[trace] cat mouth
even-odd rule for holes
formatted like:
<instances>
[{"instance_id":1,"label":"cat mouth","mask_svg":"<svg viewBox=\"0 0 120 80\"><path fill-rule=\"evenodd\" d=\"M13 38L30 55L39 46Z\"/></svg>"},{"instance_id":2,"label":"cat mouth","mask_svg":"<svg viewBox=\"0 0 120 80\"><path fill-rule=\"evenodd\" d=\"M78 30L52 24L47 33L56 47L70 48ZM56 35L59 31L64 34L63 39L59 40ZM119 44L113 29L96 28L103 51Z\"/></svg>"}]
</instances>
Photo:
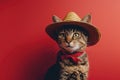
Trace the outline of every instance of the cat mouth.
<instances>
[{"instance_id":1,"label":"cat mouth","mask_svg":"<svg viewBox=\"0 0 120 80\"><path fill-rule=\"evenodd\" d=\"M68 45L68 46L65 47L69 48L74 48L72 46Z\"/></svg>"}]
</instances>

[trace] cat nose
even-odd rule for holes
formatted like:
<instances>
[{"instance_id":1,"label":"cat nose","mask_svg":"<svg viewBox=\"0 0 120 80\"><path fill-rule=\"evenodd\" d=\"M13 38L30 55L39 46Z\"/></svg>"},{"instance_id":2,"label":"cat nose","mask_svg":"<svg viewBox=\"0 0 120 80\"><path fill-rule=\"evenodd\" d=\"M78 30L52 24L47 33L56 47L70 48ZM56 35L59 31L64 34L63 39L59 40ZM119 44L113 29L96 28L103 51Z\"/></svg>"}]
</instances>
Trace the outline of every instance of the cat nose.
<instances>
[{"instance_id":1,"label":"cat nose","mask_svg":"<svg viewBox=\"0 0 120 80\"><path fill-rule=\"evenodd\" d=\"M66 41L66 43L70 44L71 41Z\"/></svg>"},{"instance_id":2,"label":"cat nose","mask_svg":"<svg viewBox=\"0 0 120 80\"><path fill-rule=\"evenodd\" d=\"M66 37L66 41L68 44L72 41L70 37Z\"/></svg>"}]
</instances>

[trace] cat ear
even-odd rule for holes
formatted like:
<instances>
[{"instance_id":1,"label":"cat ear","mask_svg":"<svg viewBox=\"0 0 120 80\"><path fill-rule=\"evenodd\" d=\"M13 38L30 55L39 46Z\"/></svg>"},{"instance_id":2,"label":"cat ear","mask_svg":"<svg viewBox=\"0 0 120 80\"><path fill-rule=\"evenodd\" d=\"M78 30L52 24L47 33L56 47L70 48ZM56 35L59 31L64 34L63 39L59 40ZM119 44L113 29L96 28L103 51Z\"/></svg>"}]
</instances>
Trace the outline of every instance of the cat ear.
<instances>
[{"instance_id":1,"label":"cat ear","mask_svg":"<svg viewBox=\"0 0 120 80\"><path fill-rule=\"evenodd\" d=\"M58 16L54 15L52 17L53 22L62 22L62 21Z\"/></svg>"},{"instance_id":2,"label":"cat ear","mask_svg":"<svg viewBox=\"0 0 120 80\"><path fill-rule=\"evenodd\" d=\"M87 15L83 18L82 19L81 21L89 23L91 23L91 15L89 14Z\"/></svg>"}]
</instances>

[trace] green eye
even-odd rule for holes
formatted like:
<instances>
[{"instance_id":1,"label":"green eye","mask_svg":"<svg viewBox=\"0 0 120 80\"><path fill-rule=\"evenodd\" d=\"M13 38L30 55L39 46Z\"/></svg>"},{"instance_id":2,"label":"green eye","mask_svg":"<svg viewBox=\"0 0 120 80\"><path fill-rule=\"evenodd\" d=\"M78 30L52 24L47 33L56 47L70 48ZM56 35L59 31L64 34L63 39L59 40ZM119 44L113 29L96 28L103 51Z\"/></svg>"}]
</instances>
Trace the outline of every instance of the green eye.
<instances>
[{"instance_id":1,"label":"green eye","mask_svg":"<svg viewBox=\"0 0 120 80\"><path fill-rule=\"evenodd\" d=\"M65 36L65 34L64 33L60 33L58 36L58 38L64 38Z\"/></svg>"},{"instance_id":2,"label":"green eye","mask_svg":"<svg viewBox=\"0 0 120 80\"><path fill-rule=\"evenodd\" d=\"M73 37L79 37L79 33L75 33L74 32Z\"/></svg>"}]
</instances>

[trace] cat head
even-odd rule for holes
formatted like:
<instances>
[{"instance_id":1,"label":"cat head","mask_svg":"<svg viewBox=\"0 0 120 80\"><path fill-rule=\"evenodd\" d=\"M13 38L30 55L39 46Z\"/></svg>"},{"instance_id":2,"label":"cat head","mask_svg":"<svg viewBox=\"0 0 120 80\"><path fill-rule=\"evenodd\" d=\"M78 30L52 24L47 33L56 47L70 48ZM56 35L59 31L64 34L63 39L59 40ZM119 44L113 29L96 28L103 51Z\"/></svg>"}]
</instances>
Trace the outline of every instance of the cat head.
<instances>
[{"instance_id":1,"label":"cat head","mask_svg":"<svg viewBox=\"0 0 120 80\"><path fill-rule=\"evenodd\" d=\"M57 36L57 40L56 40L58 44L62 51L69 53L80 52L82 52L86 49L87 45L88 36L88 32L83 29L84 28L79 28L79 26L75 25L64 25L62 28L56 31Z\"/></svg>"},{"instance_id":2,"label":"cat head","mask_svg":"<svg viewBox=\"0 0 120 80\"><path fill-rule=\"evenodd\" d=\"M46 28L47 35L48 34L53 40L57 41L57 43L61 44L60 46L62 49L61 45L64 44L61 42L66 41L67 41L69 36L71 36L70 39L70 40L74 41L75 44L75 40L79 40L78 41L83 39L81 38L80 37L82 36L88 39L87 40L86 44L87 43L86 45L88 46L92 46L96 44L100 39L101 35L98 29L93 25L92 26L91 19L91 15L89 14L82 18L81 18L74 12L69 12L65 17L63 20L59 18L60 17L54 15L52 18L53 19L53 23L48 25ZM76 31L77 34L79 31L80 36L79 34L79 37L80 38L76 38L74 39L73 35L74 37L73 33L76 33L73 31ZM62 39L62 41L60 41L59 35L63 35L60 33L63 33L64 31L65 37L64 35L65 40ZM85 35L84 33L84 30L87 31L88 35L89 33L88 37L86 37L86 33ZM74 48L71 52L76 50L76 48ZM72 25L70 26L72 26L71 28L69 27L68 26ZM73 30L70 31L70 29L72 29L73 27ZM70 51L70 49L65 49L68 50ZM67 27L66 29L65 30L66 25ZM84 40L83 42L86 41L85 39ZM69 35L66 34L70 33L69 34ZM78 28L79 25L79 30ZM77 29L76 27L77 25ZM81 49L82 51L82 48Z\"/></svg>"}]
</instances>

